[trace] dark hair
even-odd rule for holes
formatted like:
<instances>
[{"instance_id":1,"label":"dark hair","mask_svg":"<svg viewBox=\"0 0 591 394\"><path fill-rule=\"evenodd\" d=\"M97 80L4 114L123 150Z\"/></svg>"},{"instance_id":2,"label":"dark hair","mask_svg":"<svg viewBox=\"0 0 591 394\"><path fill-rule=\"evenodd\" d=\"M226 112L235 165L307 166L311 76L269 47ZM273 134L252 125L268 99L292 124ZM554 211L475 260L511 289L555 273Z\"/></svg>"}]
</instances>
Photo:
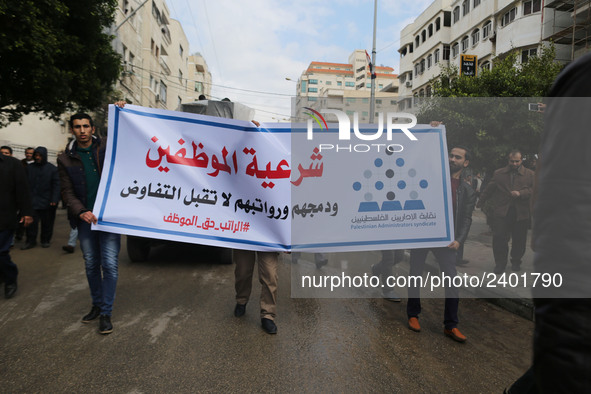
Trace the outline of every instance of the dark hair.
<instances>
[{"instance_id":1,"label":"dark hair","mask_svg":"<svg viewBox=\"0 0 591 394\"><path fill-rule=\"evenodd\" d=\"M70 117L69 124L70 128L74 127L73 126L73 121L76 120L84 119L88 119L91 127L94 127L94 124L92 119L91 116L86 113L76 113Z\"/></svg>"},{"instance_id":2,"label":"dark hair","mask_svg":"<svg viewBox=\"0 0 591 394\"><path fill-rule=\"evenodd\" d=\"M512 155L513 156L517 154L521 155L523 158L523 156L522 152L518 149L514 149L508 154L508 158L510 159Z\"/></svg>"},{"instance_id":3,"label":"dark hair","mask_svg":"<svg viewBox=\"0 0 591 394\"><path fill-rule=\"evenodd\" d=\"M461 149L465 151L465 159L467 160L471 160L471 153L470 149L462 145L455 145L451 147L453 148L452 149L456 148Z\"/></svg>"},{"instance_id":4,"label":"dark hair","mask_svg":"<svg viewBox=\"0 0 591 394\"><path fill-rule=\"evenodd\" d=\"M0 150L3 149L7 149L10 153L12 156L13 152L13 151L11 147L9 146L4 145L6 146L2 146L1 145Z\"/></svg>"},{"instance_id":5,"label":"dark hair","mask_svg":"<svg viewBox=\"0 0 591 394\"><path fill-rule=\"evenodd\" d=\"M25 153L27 150L33 150L34 152L35 148L31 147L28 147L25 149Z\"/></svg>"}]
</instances>

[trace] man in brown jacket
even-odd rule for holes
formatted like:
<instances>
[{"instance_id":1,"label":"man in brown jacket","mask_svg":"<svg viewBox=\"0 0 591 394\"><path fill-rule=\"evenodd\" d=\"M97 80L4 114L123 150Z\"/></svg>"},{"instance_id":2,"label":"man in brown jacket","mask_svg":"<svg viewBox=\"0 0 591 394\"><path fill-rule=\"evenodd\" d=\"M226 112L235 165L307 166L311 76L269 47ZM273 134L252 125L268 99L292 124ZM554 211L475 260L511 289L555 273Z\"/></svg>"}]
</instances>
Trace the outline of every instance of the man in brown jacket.
<instances>
[{"instance_id":1,"label":"man in brown jacket","mask_svg":"<svg viewBox=\"0 0 591 394\"><path fill-rule=\"evenodd\" d=\"M530 218L530 198L532 193L534 181L534 172L522 165L522 153L516 149L509 153L507 166L495 171L491 180L481 194L477 207L481 208L488 199L493 211L489 218L493 233L493 251L495 262L494 273L499 274L504 272L507 264L509 248L507 243L512 239L511 255L512 271L520 271L521 261L526 249L527 235Z\"/></svg>"}]
</instances>

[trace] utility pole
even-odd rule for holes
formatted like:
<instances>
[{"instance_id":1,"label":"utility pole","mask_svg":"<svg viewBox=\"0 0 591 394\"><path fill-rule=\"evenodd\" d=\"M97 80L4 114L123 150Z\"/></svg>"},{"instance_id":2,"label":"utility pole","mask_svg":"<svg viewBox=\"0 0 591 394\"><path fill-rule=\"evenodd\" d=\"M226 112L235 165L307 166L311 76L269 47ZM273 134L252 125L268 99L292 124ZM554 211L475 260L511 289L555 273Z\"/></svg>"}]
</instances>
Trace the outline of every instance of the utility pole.
<instances>
[{"instance_id":1,"label":"utility pole","mask_svg":"<svg viewBox=\"0 0 591 394\"><path fill-rule=\"evenodd\" d=\"M374 14L373 35L372 58L373 70L370 70L371 84L370 108L369 113L370 111L369 121L372 125L374 121L375 105L375 78L373 78L373 74L375 74L376 62L376 36L377 14L377 1L379 0L374 0Z\"/></svg>"}]
</instances>

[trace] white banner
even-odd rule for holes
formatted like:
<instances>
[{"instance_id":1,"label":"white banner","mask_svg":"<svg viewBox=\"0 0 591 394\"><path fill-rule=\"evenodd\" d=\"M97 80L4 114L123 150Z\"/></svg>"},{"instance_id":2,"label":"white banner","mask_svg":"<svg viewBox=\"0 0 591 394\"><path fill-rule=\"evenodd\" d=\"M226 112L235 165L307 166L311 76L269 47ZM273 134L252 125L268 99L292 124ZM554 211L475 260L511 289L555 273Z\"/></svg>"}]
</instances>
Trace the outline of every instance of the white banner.
<instances>
[{"instance_id":1,"label":"white banner","mask_svg":"<svg viewBox=\"0 0 591 394\"><path fill-rule=\"evenodd\" d=\"M418 141L412 141L400 130L393 130L390 140L369 141L339 141L335 124L308 140L304 125L266 124L256 127L249 122L139 107L130 105L122 109L114 106L109 107L109 142L95 209L99 222L94 228L124 234L250 250L350 251L445 246L453 241L453 221L445 129L418 125L412 129Z\"/></svg>"},{"instance_id":2,"label":"white banner","mask_svg":"<svg viewBox=\"0 0 591 394\"><path fill-rule=\"evenodd\" d=\"M257 128L249 122L146 108L129 105L122 109L114 106L109 107L109 139L103 172L94 211L99 213L97 229L131 235L252 250L288 250L290 243L290 125L273 125L272 129Z\"/></svg>"}]
</instances>

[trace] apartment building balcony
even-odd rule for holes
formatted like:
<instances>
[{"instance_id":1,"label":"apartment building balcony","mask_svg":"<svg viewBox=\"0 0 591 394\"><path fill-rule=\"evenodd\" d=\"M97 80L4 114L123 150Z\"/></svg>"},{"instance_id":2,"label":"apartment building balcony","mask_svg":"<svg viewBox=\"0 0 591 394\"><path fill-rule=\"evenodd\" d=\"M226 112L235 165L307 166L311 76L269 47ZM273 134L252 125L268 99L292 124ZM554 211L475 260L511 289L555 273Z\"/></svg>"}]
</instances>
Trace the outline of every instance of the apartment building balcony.
<instances>
[{"instance_id":1,"label":"apartment building balcony","mask_svg":"<svg viewBox=\"0 0 591 394\"><path fill-rule=\"evenodd\" d=\"M159 58L159 63L163 70L166 75L170 75L171 73L171 71L167 63L168 61L168 56L162 55Z\"/></svg>"}]
</instances>

